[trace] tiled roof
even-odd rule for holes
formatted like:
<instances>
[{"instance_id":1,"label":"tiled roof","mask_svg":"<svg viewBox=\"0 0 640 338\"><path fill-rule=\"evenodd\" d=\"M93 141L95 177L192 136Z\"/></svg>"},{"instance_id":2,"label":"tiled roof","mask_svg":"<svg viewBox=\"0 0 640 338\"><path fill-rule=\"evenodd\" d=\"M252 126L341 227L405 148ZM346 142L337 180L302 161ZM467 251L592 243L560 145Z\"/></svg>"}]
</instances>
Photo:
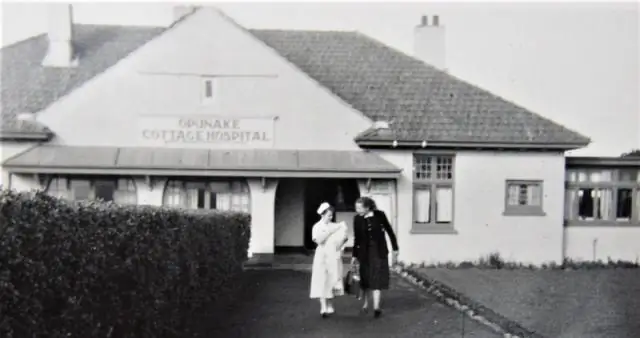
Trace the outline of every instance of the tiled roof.
<instances>
[{"instance_id":1,"label":"tiled roof","mask_svg":"<svg viewBox=\"0 0 640 338\"><path fill-rule=\"evenodd\" d=\"M583 146L589 143L589 139L556 123L497 96L448 74L359 33L353 32L269 30L249 30L252 34L344 101L374 121L391 121L391 130L368 130L357 136L357 141L405 141L452 142L510 144L570 145L566 148Z\"/></svg>"},{"instance_id":2,"label":"tiled roof","mask_svg":"<svg viewBox=\"0 0 640 338\"><path fill-rule=\"evenodd\" d=\"M59 68L43 67L41 64L46 54L48 42L47 36L43 34L0 49L1 71L0 75L1 85L1 117L0 134L45 132L47 128L32 121L17 120L17 115L21 113L37 113L92 78L101 73L163 31L165 28L151 27L136 27L85 25L74 25L74 48L79 60L77 67Z\"/></svg>"},{"instance_id":3,"label":"tiled roof","mask_svg":"<svg viewBox=\"0 0 640 338\"><path fill-rule=\"evenodd\" d=\"M303 172L328 173L348 173L368 175L379 174L393 175L402 171L376 154L365 151L324 151L276 150L270 149L238 150L180 149L139 147L135 148L41 145L6 160L3 166L14 170L18 168L57 172L68 169L97 170L129 170L129 174L137 170L141 173L150 170L171 170L212 172L217 171L233 171L237 173L244 171L259 171L270 174L264 175L282 175L286 172L298 173Z\"/></svg>"}]
</instances>

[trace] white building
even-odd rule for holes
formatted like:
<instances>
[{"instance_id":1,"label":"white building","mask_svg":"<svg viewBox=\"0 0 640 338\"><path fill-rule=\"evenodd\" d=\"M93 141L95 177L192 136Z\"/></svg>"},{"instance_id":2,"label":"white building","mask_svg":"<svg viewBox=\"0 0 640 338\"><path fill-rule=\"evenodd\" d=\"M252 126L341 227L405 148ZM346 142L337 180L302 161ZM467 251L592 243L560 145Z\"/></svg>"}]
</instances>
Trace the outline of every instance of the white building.
<instances>
[{"instance_id":1,"label":"white building","mask_svg":"<svg viewBox=\"0 0 640 338\"><path fill-rule=\"evenodd\" d=\"M251 252L254 260L269 261L274 253L313 248L309 227L317 221L314 211L322 200L338 206L338 218L352 222L354 200L361 195L372 195L382 210L386 211L397 233L401 260L412 262L471 261L496 251L509 260L536 263L574 259L639 259L640 243L640 160L584 158L566 161L565 151L585 147L590 140L554 122L444 72L444 26L425 20L416 29L416 50L423 61L397 51L359 33L264 30L246 29L214 8L177 9L177 22L165 28L73 25L70 6L53 5L50 33L2 48L2 184L17 190L44 189L52 194L72 199L101 198L118 202L195 208L245 210L252 214Z\"/></svg>"}]
</instances>

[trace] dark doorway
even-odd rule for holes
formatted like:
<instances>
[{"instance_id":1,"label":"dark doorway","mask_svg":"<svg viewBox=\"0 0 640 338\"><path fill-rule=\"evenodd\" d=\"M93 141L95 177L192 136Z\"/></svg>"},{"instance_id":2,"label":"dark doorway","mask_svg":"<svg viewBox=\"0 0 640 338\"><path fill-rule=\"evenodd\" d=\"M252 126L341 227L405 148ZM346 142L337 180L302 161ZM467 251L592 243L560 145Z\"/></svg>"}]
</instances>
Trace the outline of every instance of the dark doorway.
<instances>
[{"instance_id":1,"label":"dark doorway","mask_svg":"<svg viewBox=\"0 0 640 338\"><path fill-rule=\"evenodd\" d=\"M319 205L323 202L328 202L338 211L353 211L355 204L355 200L360 196L356 179L307 179L305 182L305 192L304 197L305 201L304 224L305 222L304 235L304 243L305 249L311 250L315 249L316 245L313 241L311 233L313 225L319 221L320 217L316 212Z\"/></svg>"}]
</instances>

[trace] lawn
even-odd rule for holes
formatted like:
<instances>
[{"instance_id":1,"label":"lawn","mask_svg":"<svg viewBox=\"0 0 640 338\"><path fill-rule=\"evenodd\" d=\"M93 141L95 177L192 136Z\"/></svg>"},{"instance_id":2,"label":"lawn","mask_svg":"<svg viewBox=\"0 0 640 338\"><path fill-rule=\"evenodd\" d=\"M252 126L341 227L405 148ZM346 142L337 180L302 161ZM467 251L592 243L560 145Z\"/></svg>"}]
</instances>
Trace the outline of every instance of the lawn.
<instances>
[{"instance_id":1,"label":"lawn","mask_svg":"<svg viewBox=\"0 0 640 338\"><path fill-rule=\"evenodd\" d=\"M547 337L615 338L640 337L640 269L564 270L513 270L418 268L419 273L427 276L451 287L483 305L508 318Z\"/></svg>"}]
</instances>

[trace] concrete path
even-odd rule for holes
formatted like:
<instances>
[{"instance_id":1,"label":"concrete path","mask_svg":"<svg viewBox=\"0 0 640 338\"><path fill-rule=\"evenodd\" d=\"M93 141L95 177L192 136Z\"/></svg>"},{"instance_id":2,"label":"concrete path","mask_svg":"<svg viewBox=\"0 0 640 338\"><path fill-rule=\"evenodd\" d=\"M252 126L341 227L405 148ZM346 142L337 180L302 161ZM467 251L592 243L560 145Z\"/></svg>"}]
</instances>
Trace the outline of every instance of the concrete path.
<instances>
[{"instance_id":1,"label":"concrete path","mask_svg":"<svg viewBox=\"0 0 640 338\"><path fill-rule=\"evenodd\" d=\"M301 271L271 270L245 271L242 296L211 319L207 337L236 337L241 338L264 337L326 338L353 337L381 338L396 337L437 337L492 338L501 336L435 300L398 277L392 278L392 289L387 292L383 301L383 316L375 320L372 315L359 314L360 303L354 297L348 296L338 298L336 302L336 313L332 318L322 319L319 314L319 306L317 301L308 299L310 273Z\"/></svg>"}]
</instances>

